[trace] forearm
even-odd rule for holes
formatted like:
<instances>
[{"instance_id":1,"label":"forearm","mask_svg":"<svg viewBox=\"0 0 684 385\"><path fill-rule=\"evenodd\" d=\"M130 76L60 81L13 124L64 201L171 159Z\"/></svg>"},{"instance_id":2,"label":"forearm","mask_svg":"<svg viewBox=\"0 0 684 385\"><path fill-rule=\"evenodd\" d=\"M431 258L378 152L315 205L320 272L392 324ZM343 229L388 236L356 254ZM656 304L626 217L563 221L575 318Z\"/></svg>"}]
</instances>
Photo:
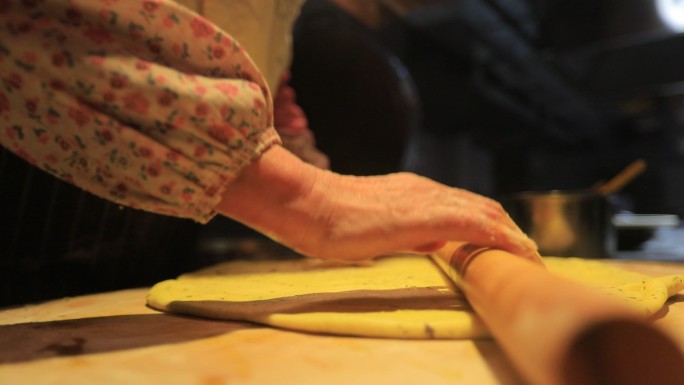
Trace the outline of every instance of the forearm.
<instances>
[{"instance_id":1,"label":"forearm","mask_svg":"<svg viewBox=\"0 0 684 385\"><path fill-rule=\"evenodd\" d=\"M320 239L325 231L322 224L326 222L323 201L325 197L317 187L321 179L327 179L326 172L306 163L277 144L266 151L250 165L245 168L238 178L226 188L222 200L216 209L220 214L232 218L263 233L271 238L297 250L306 252L310 250L312 240Z\"/></svg>"},{"instance_id":2,"label":"forearm","mask_svg":"<svg viewBox=\"0 0 684 385\"><path fill-rule=\"evenodd\" d=\"M400 173L383 176L365 177L346 176L319 169L304 162L280 146L273 146L243 170L240 176L228 186L217 209L219 213L237 220L306 255L332 259L359 260L395 252L424 251L426 245L439 245L446 241L460 241L509 250L522 256L534 253L535 245L521 233L496 202L466 191L449 187L410 173Z\"/></svg>"},{"instance_id":3,"label":"forearm","mask_svg":"<svg viewBox=\"0 0 684 385\"><path fill-rule=\"evenodd\" d=\"M36 166L89 192L122 205L162 214L188 218L204 223L211 219L226 181L235 179L242 168L266 148L281 141L273 128L271 97L262 76L245 51L230 37L205 20L171 2L112 2L108 4L86 0L36 2L31 8L12 1L0 15L0 45L9 48L0 52L0 72L4 86L0 93L0 119L5 123L0 132L0 144ZM134 25L145 26L132 32L129 27ZM214 56L208 56L208 46ZM64 38L57 43L55 36Z\"/></svg>"}]
</instances>

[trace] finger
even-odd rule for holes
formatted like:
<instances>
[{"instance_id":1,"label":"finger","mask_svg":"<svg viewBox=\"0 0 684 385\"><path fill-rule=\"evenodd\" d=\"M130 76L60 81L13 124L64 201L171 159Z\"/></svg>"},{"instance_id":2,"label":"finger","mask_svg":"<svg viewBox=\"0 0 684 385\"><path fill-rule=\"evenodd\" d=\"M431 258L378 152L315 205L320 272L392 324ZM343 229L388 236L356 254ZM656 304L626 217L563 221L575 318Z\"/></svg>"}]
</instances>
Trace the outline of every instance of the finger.
<instances>
[{"instance_id":1,"label":"finger","mask_svg":"<svg viewBox=\"0 0 684 385\"><path fill-rule=\"evenodd\" d=\"M500 203L490 198L470 192L466 190L454 189L454 196L459 200L464 200L466 203L456 202L456 201L447 203L447 205L452 205L455 207L461 207L465 205L472 211L480 212L494 222L499 222L513 230L522 232L518 225L513 220Z\"/></svg>"},{"instance_id":2,"label":"finger","mask_svg":"<svg viewBox=\"0 0 684 385\"><path fill-rule=\"evenodd\" d=\"M494 229L489 235L488 239L486 239L486 232L482 240L483 243L477 243L485 246L496 247L510 252L517 255L526 256L532 256L537 254L537 246L534 241L518 230L512 230L507 227L501 226L497 229Z\"/></svg>"},{"instance_id":3,"label":"finger","mask_svg":"<svg viewBox=\"0 0 684 385\"><path fill-rule=\"evenodd\" d=\"M492 247L502 249L518 255L534 255L537 250L537 246L535 242L528 237L515 225L511 225L511 221L501 220L508 217L507 215L499 216L499 220L494 220L492 214L484 214L481 212L469 212L467 213L454 214L449 217L450 222L444 226L434 230L433 239L443 239L455 241L467 242L483 246Z\"/></svg>"}]
</instances>

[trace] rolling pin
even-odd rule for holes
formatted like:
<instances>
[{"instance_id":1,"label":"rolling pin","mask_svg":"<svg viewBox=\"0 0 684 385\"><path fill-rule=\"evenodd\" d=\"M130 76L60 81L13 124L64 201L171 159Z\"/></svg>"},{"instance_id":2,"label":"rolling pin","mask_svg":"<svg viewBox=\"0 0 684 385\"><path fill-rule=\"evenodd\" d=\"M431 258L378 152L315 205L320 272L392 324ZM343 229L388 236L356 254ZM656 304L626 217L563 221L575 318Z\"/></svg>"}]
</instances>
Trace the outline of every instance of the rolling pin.
<instances>
[{"instance_id":1,"label":"rolling pin","mask_svg":"<svg viewBox=\"0 0 684 385\"><path fill-rule=\"evenodd\" d=\"M460 243L449 243L431 256L447 275L456 283L520 373L534 385L634 385L639 384L684 385L684 357L681 350L666 334L629 306L607 295L549 272L543 265L503 251Z\"/></svg>"}]
</instances>

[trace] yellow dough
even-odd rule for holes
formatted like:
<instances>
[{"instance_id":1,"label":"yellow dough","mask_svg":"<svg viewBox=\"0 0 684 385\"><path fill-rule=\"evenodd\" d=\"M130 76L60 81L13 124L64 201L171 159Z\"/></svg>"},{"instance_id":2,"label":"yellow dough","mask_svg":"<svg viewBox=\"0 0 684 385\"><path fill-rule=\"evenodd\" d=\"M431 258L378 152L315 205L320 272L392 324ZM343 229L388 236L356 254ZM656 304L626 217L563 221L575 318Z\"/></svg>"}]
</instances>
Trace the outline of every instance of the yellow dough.
<instances>
[{"instance_id":1,"label":"yellow dough","mask_svg":"<svg viewBox=\"0 0 684 385\"><path fill-rule=\"evenodd\" d=\"M460 293L429 257L411 255L398 255L379 259L366 266L336 266L309 259L278 261L242 261L228 262L158 283L150 290L147 300L149 306L164 311L221 319L249 321L299 331L372 337L461 339L488 336L488 331ZM547 258L546 263L550 271L597 288L604 292L618 297L650 314L657 312L669 297L684 289L684 275L654 278L612 267L599 261L573 258Z\"/></svg>"},{"instance_id":2,"label":"yellow dough","mask_svg":"<svg viewBox=\"0 0 684 385\"><path fill-rule=\"evenodd\" d=\"M669 297L674 295L684 289L684 275L674 275L659 277L651 277L640 273L628 271L610 266L597 260L591 260L575 258L547 258L545 260L548 269L564 277L596 288L610 295L617 297L649 315L654 313L661 309Z\"/></svg>"}]
</instances>

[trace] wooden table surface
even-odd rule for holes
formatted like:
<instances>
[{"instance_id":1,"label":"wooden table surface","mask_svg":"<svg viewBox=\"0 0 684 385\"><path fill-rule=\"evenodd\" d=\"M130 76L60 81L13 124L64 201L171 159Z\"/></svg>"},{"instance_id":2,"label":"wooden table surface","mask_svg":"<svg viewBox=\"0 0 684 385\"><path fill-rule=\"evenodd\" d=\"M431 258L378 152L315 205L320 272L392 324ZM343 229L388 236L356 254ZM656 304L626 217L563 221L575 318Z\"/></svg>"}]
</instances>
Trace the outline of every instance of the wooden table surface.
<instances>
[{"instance_id":1,"label":"wooden table surface","mask_svg":"<svg viewBox=\"0 0 684 385\"><path fill-rule=\"evenodd\" d=\"M403 340L341 337L306 334L241 323L222 322L161 314L144 306L147 287L58 300L36 305L14 308L0 312L0 363L0 384L200 384L204 385L289 383L296 384L501 384L506 385L525 384L494 341L487 339L470 341L438 340ZM657 322L684 349L684 291L670 299ZM652 275L684 274L684 264L625 261L607 261L611 264Z\"/></svg>"}]
</instances>

